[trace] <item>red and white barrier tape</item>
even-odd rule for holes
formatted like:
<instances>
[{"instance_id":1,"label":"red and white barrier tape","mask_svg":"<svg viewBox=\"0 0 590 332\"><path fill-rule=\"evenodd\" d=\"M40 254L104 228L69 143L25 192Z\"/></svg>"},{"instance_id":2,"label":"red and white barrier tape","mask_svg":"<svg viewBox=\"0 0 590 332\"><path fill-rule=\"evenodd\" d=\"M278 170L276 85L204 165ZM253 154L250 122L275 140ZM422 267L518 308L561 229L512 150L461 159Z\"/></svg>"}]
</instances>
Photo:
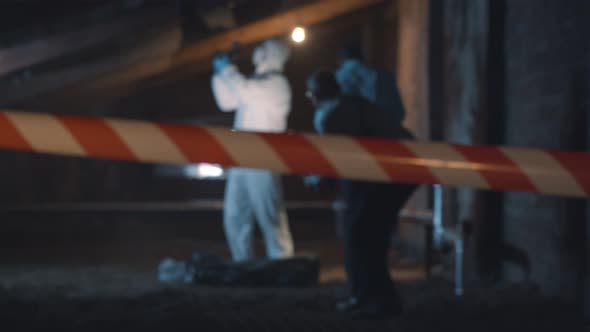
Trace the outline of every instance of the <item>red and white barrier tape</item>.
<instances>
[{"instance_id":1,"label":"red and white barrier tape","mask_svg":"<svg viewBox=\"0 0 590 332\"><path fill-rule=\"evenodd\" d=\"M0 117L0 148L46 153L147 162L172 163L187 163L204 162L233 166L268 169L283 173L310 174L379 181L427 184L439 183L444 185L499 190L527 191L548 194L583 197L590 195L590 157L589 153L485 146L471 146L335 136L320 136L312 134L272 134L237 132L226 129L122 120L72 117L20 112L1 112Z\"/></svg>"}]
</instances>

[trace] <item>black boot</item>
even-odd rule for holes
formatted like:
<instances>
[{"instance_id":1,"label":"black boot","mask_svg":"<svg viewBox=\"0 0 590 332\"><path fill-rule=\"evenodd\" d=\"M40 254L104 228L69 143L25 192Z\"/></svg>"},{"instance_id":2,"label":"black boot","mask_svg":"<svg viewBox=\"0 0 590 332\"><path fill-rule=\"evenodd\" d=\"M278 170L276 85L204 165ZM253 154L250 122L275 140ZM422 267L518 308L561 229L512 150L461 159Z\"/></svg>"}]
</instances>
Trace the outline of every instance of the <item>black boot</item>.
<instances>
[{"instance_id":1,"label":"black boot","mask_svg":"<svg viewBox=\"0 0 590 332\"><path fill-rule=\"evenodd\" d=\"M397 297L391 298L377 298L369 299L357 306L357 307L353 312L353 317L360 319L385 319L395 317L401 315L403 312L403 306L400 298L396 296Z\"/></svg>"},{"instance_id":2,"label":"black boot","mask_svg":"<svg viewBox=\"0 0 590 332\"><path fill-rule=\"evenodd\" d=\"M353 296L352 296L347 299L339 302L338 302L336 306L337 310L341 312L351 312L357 310L360 306L359 302L357 298Z\"/></svg>"}]
</instances>

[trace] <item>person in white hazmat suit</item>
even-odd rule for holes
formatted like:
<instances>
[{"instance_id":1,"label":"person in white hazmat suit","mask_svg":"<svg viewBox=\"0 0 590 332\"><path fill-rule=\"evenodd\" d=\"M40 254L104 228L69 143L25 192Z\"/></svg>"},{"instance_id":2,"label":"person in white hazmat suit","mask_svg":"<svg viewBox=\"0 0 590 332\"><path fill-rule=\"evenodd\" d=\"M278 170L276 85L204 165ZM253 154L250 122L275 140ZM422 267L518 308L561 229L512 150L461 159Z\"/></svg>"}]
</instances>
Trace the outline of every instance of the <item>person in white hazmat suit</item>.
<instances>
[{"instance_id":1,"label":"person in white hazmat suit","mask_svg":"<svg viewBox=\"0 0 590 332\"><path fill-rule=\"evenodd\" d=\"M291 106L291 89L288 81L282 72L290 52L288 46L276 39L269 39L260 44L253 52L252 60L255 67L255 74L251 77L244 76L226 55L216 56L213 61L214 73L212 80L212 88L215 99L220 109L225 112L235 111L234 130L279 133L287 129L287 119ZM286 258L293 256L293 242L284 205L280 175L271 171L241 168L233 168L229 172L225 190L223 217L226 236L232 256L235 261L242 261L254 258L253 235L255 224L253 219L257 221L264 239L267 256L272 259Z\"/></svg>"}]
</instances>

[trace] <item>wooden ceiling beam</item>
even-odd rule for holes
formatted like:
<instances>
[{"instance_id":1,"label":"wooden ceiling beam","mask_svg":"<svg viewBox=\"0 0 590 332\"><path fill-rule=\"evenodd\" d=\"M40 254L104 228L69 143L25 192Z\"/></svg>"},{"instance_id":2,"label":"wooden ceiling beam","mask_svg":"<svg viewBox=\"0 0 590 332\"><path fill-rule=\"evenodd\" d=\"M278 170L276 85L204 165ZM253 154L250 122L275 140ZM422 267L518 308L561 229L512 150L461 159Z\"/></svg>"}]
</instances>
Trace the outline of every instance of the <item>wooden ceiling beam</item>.
<instances>
[{"instance_id":1,"label":"wooden ceiling beam","mask_svg":"<svg viewBox=\"0 0 590 332\"><path fill-rule=\"evenodd\" d=\"M131 33L143 29L147 26L155 24L159 21L170 21L171 17L170 13L163 13L159 11L150 10L131 17L127 16L119 18L113 22L99 24L83 28L79 30L39 39L23 44L4 49L0 49L0 76L48 61L101 43L126 33Z\"/></svg>"},{"instance_id":2,"label":"wooden ceiling beam","mask_svg":"<svg viewBox=\"0 0 590 332\"><path fill-rule=\"evenodd\" d=\"M100 79L107 73L125 73L127 77L140 78L144 72L155 74L153 70L147 70L143 67L135 67L139 64L153 63L158 72L169 67L170 60L165 66L161 65L163 58L168 58L180 48L182 37L182 33L179 27L173 26L159 32L144 41L117 54L88 63L83 63L70 67L33 76L30 80L17 84L8 82L0 86L0 101L2 105L13 105L23 101L42 96L58 91L63 91L67 93L69 89L75 90L80 83L91 84L95 87L100 87ZM127 73L126 69L130 66L136 70L132 73Z\"/></svg>"},{"instance_id":3,"label":"wooden ceiling beam","mask_svg":"<svg viewBox=\"0 0 590 332\"><path fill-rule=\"evenodd\" d=\"M230 49L235 41L243 45L247 45L259 42L265 39L278 36L283 35L291 31L296 25L309 26L325 21L350 12L359 10L366 7L384 2L383 0L325 0L264 19L240 28L236 28L185 48L175 56L173 66L180 66L204 60L208 60L218 51L226 51Z\"/></svg>"},{"instance_id":4,"label":"wooden ceiling beam","mask_svg":"<svg viewBox=\"0 0 590 332\"><path fill-rule=\"evenodd\" d=\"M353 12L369 7L388 2L384 0L324 0L313 4L307 5L257 21L251 24L222 33L185 47L170 57L152 58L106 74L88 81L69 86L59 94L79 97L110 89L118 91L110 97L119 97L129 93L136 87L141 87L140 81L153 77L166 72L181 72L186 68L201 70L209 67L210 58L218 51L229 50L235 41L247 46L261 41L265 39L287 34L295 25L310 26ZM55 101L55 97L47 96Z\"/></svg>"},{"instance_id":5,"label":"wooden ceiling beam","mask_svg":"<svg viewBox=\"0 0 590 332\"><path fill-rule=\"evenodd\" d=\"M202 60L193 62L186 65L179 65L175 68L146 79L142 80L135 85L139 89L149 89L173 83L211 70L211 58L203 58ZM373 20L384 12L389 15L393 14L394 10L392 6L372 6L358 11L353 15L349 15L344 18L331 22L329 26L322 26L314 27L311 32L315 38L322 36L327 36L344 30L352 26L360 26ZM249 58L249 54L242 52L241 57L245 56Z\"/></svg>"}]
</instances>

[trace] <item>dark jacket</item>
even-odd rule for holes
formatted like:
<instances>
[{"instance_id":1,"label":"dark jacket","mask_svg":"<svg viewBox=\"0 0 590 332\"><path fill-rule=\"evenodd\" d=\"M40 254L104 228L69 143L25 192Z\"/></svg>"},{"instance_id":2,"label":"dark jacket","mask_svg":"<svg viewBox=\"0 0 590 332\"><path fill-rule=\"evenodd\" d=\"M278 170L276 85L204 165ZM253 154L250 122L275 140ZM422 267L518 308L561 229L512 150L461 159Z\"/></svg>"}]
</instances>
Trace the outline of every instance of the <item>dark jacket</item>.
<instances>
[{"instance_id":1,"label":"dark jacket","mask_svg":"<svg viewBox=\"0 0 590 332\"><path fill-rule=\"evenodd\" d=\"M387 138L408 139L412 139L413 135L406 129L402 125L399 119L391 112L385 111L376 105L361 97L347 96L343 96L325 103L315 112L314 124L316 131L321 134L331 134Z\"/></svg>"}]
</instances>

